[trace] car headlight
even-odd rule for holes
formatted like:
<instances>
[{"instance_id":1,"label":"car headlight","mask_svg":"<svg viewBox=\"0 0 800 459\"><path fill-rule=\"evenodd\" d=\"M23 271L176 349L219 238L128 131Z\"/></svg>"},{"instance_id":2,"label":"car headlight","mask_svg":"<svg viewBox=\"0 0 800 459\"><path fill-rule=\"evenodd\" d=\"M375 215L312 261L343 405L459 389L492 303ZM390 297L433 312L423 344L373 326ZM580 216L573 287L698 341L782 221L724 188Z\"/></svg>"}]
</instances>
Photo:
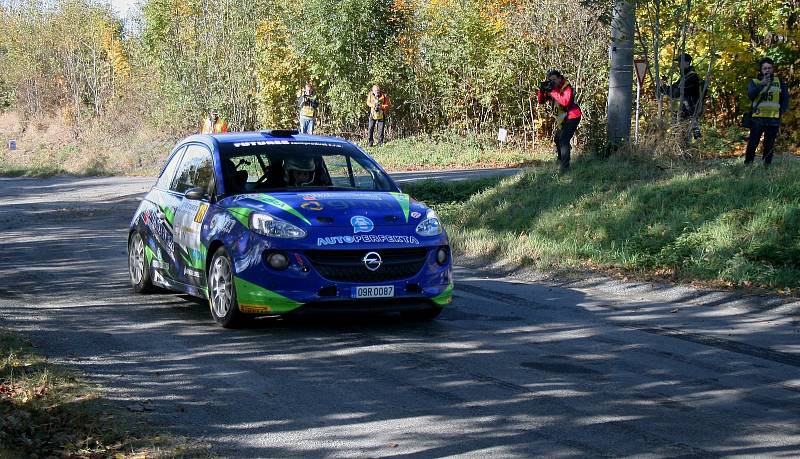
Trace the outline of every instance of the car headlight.
<instances>
[{"instance_id":1,"label":"car headlight","mask_svg":"<svg viewBox=\"0 0 800 459\"><path fill-rule=\"evenodd\" d=\"M260 213L253 213L250 217L250 228L257 233L270 237L292 239L301 239L307 236L306 231L292 224L268 214Z\"/></svg>"},{"instance_id":2,"label":"car headlight","mask_svg":"<svg viewBox=\"0 0 800 459\"><path fill-rule=\"evenodd\" d=\"M425 220L421 221L416 228L416 232L421 236L434 236L438 235L442 233L442 227L441 223L436 214L433 210L428 210Z\"/></svg>"}]
</instances>

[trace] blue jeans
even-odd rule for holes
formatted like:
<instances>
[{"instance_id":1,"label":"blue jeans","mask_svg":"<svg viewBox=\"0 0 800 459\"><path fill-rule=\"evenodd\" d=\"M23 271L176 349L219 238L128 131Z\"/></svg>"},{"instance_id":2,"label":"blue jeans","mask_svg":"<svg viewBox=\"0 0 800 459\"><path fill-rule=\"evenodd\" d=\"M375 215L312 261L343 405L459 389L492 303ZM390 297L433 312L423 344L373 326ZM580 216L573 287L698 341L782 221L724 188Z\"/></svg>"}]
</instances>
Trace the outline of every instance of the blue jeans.
<instances>
[{"instance_id":1,"label":"blue jeans","mask_svg":"<svg viewBox=\"0 0 800 459\"><path fill-rule=\"evenodd\" d=\"M300 129L300 133L306 134L313 135L313 131L315 122L315 118L309 117L300 116L299 120Z\"/></svg>"}]
</instances>

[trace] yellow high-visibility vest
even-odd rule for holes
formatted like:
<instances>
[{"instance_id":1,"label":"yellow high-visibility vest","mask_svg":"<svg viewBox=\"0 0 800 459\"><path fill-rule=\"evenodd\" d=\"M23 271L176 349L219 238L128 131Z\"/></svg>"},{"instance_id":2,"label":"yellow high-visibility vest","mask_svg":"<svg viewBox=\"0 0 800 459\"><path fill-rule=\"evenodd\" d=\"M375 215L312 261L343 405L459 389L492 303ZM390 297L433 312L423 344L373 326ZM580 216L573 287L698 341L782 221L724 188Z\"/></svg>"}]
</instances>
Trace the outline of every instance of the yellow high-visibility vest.
<instances>
[{"instance_id":1,"label":"yellow high-visibility vest","mask_svg":"<svg viewBox=\"0 0 800 459\"><path fill-rule=\"evenodd\" d=\"M383 120L386 116L388 110L391 105L388 95L384 93L377 97L370 91L367 98L367 104L370 108L370 115L373 120Z\"/></svg>"},{"instance_id":2,"label":"yellow high-visibility vest","mask_svg":"<svg viewBox=\"0 0 800 459\"><path fill-rule=\"evenodd\" d=\"M304 117L310 118L314 118L316 114L316 109L310 104L308 105L303 105L300 111L300 115ZM317 101L315 95L311 95L306 97L308 97L312 104Z\"/></svg>"},{"instance_id":3,"label":"yellow high-visibility vest","mask_svg":"<svg viewBox=\"0 0 800 459\"><path fill-rule=\"evenodd\" d=\"M776 76L772 81L768 88L766 88L759 94L760 102L756 104L752 114L752 117L780 119L780 98L781 88L779 79ZM757 79L752 79L755 84L760 85L761 81Z\"/></svg>"}]
</instances>

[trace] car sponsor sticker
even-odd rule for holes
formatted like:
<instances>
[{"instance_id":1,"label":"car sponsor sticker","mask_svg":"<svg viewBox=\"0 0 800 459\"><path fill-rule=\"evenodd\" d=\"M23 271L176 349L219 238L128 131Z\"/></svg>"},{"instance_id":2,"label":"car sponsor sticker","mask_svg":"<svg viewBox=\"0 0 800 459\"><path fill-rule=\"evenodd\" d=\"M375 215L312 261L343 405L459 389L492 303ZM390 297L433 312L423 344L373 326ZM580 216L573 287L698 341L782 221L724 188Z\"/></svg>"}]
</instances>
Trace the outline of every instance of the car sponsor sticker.
<instances>
[{"instance_id":1,"label":"car sponsor sticker","mask_svg":"<svg viewBox=\"0 0 800 459\"><path fill-rule=\"evenodd\" d=\"M254 146L277 145L288 145L321 146L333 148L343 148L342 145L334 143L314 142L289 141L287 140L263 140L261 141L255 141L237 142L233 144L235 148L249 147Z\"/></svg>"},{"instance_id":2,"label":"car sponsor sticker","mask_svg":"<svg viewBox=\"0 0 800 459\"><path fill-rule=\"evenodd\" d=\"M169 264L165 262L158 260L153 259L151 264L152 268L157 269L161 269L168 270L169 268Z\"/></svg>"},{"instance_id":3,"label":"car sponsor sticker","mask_svg":"<svg viewBox=\"0 0 800 459\"><path fill-rule=\"evenodd\" d=\"M410 213L410 216L415 219L420 218L422 214L420 212L414 211Z\"/></svg>"},{"instance_id":4,"label":"car sponsor sticker","mask_svg":"<svg viewBox=\"0 0 800 459\"><path fill-rule=\"evenodd\" d=\"M355 216L350 219L351 226L352 225L354 230L354 234L362 232L366 233L371 232L374 228L374 223L369 218L362 216Z\"/></svg>"},{"instance_id":5,"label":"car sponsor sticker","mask_svg":"<svg viewBox=\"0 0 800 459\"><path fill-rule=\"evenodd\" d=\"M351 201L359 200L360 201L383 201L385 198L381 194L360 192L348 192L346 195L346 200ZM339 192L338 193L330 192L320 192L302 196L304 200L314 200L337 199L343 199L343 193Z\"/></svg>"},{"instance_id":6,"label":"car sponsor sticker","mask_svg":"<svg viewBox=\"0 0 800 459\"><path fill-rule=\"evenodd\" d=\"M160 286L168 287L168 284L164 278L160 273L159 271L154 271L153 274L153 283Z\"/></svg>"},{"instance_id":7,"label":"car sponsor sticker","mask_svg":"<svg viewBox=\"0 0 800 459\"><path fill-rule=\"evenodd\" d=\"M173 235L169 228L162 224L162 219L158 217L153 209L148 209L142 213L142 220L156 239L159 245L163 247L169 256L174 260L174 246Z\"/></svg>"},{"instance_id":8,"label":"car sponsor sticker","mask_svg":"<svg viewBox=\"0 0 800 459\"><path fill-rule=\"evenodd\" d=\"M190 214L196 213L199 209L200 205L192 200L184 199L186 200L182 201L177 210L183 212Z\"/></svg>"},{"instance_id":9,"label":"car sponsor sticker","mask_svg":"<svg viewBox=\"0 0 800 459\"><path fill-rule=\"evenodd\" d=\"M212 230L217 232L226 233L230 232L235 224L236 220L228 216L228 214L222 213L218 213L213 216L211 220L210 226Z\"/></svg>"},{"instance_id":10,"label":"car sponsor sticker","mask_svg":"<svg viewBox=\"0 0 800 459\"><path fill-rule=\"evenodd\" d=\"M324 208L320 202L316 201L306 201L301 204L300 207L305 210L316 211L320 211Z\"/></svg>"},{"instance_id":11,"label":"car sponsor sticker","mask_svg":"<svg viewBox=\"0 0 800 459\"><path fill-rule=\"evenodd\" d=\"M194 222L197 223L201 223L205 215L209 205L204 203L200 205L194 218Z\"/></svg>"},{"instance_id":12,"label":"car sponsor sticker","mask_svg":"<svg viewBox=\"0 0 800 459\"><path fill-rule=\"evenodd\" d=\"M413 236L389 235L359 235L353 236L348 235L344 236L319 237L317 240L317 246L340 245L371 243L410 244L415 245L420 245L419 240Z\"/></svg>"}]
</instances>

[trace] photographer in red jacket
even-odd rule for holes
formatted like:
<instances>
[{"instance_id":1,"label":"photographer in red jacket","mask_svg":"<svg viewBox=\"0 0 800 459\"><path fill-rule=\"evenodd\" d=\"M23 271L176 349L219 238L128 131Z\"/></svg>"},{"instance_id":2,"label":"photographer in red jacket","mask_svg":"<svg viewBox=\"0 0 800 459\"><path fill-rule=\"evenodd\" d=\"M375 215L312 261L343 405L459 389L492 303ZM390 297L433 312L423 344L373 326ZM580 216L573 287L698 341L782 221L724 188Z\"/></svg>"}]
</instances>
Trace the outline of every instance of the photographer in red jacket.
<instances>
[{"instance_id":1,"label":"photographer in red jacket","mask_svg":"<svg viewBox=\"0 0 800 459\"><path fill-rule=\"evenodd\" d=\"M551 100L556 121L556 131L554 137L555 149L558 159L561 172L566 172L570 166L570 155L571 149L570 142L576 130L582 115L580 108L575 101L574 91L572 87L558 70L553 69L547 72L547 78L540 85L537 95L537 101L541 104Z\"/></svg>"}]
</instances>

